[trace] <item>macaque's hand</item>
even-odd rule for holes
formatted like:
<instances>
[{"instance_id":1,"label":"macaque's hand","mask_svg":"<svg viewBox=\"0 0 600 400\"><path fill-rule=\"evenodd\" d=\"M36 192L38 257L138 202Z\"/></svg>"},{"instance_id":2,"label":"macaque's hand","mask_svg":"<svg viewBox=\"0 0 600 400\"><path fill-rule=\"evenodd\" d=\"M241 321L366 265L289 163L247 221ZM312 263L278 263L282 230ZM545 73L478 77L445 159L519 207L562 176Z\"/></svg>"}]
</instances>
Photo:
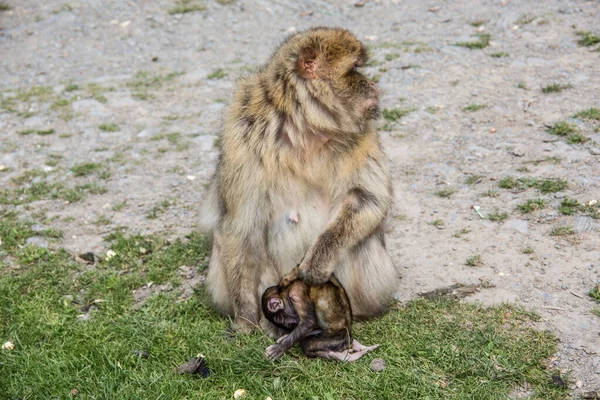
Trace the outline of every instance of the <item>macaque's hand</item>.
<instances>
[{"instance_id":1,"label":"macaque's hand","mask_svg":"<svg viewBox=\"0 0 600 400\"><path fill-rule=\"evenodd\" d=\"M307 285L312 286L321 285L327 282L330 278L333 271L330 271L328 266L324 265L320 265L315 257L311 257L307 256L301 264L299 268L299 276Z\"/></svg>"},{"instance_id":2,"label":"macaque's hand","mask_svg":"<svg viewBox=\"0 0 600 400\"><path fill-rule=\"evenodd\" d=\"M265 353L266 357L271 360L274 360L280 358L284 353L284 347L277 343L266 348Z\"/></svg>"}]
</instances>

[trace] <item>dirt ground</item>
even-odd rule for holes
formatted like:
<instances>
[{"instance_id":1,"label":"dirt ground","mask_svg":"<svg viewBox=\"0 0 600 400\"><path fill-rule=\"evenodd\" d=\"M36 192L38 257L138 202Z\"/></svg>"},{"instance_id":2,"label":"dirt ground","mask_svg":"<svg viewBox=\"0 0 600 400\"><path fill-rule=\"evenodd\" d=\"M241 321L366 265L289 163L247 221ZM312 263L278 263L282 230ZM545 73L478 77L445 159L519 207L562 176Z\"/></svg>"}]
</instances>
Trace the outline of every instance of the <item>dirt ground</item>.
<instances>
[{"instance_id":1,"label":"dirt ground","mask_svg":"<svg viewBox=\"0 0 600 400\"><path fill-rule=\"evenodd\" d=\"M68 185L96 182L108 190L74 202L48 198L18 205L0 204L66 233L59 245L75 252L105 253L101 237L121 226L132 232L162 232L177 238L197 228L199 203L214 167L220 123L237 78L264 62L274 47L288 34L312 26L325 25L349 28L370 46L375 64L365 68L383 90L382 107L408 111L400 120L381 120L381 136L390 161L395 193L395 204L388 234L388 246L404 277L397 296L402 302L417 297L419 293L457 283L490 285L469 298L486 304L514 301L542 315L538 328L551 330L561 339L555 364L569 372L574 394L600 389L600 317L591 314L596 304L587 294L600 280L600 222L582 214L562 215L557 208L565 198L574 198L583 204L600 199L600 122L571 116L581 111L600 106L600 52L578 44L577 31L591 31L599 36L600 2L577 0L518 1L514 0L396 1L253 0L182 2L178 5L206 5L206 10L170 14L177 2L170 0L105 1L101 0L5 0L11 9L0 12L0 176L0 188L16 190L25 171L35 171L25 185L43 181ZM555 193L541 193L535 188L499 188L499 180L508 177L567 180L568 188ZM590 141L572 144L547 132L547 126L566 120L576 125ZM489 47L471 50L455 43L477 40L475 34L491 34ZM537 197L545 200L545 208L524 214L515 206ZM96 172L80 176L69 169L84 162L96 162ZM508 213L504 221L483 220L470 206L477 205L482 215ZM567 86L562 92L545 93L540 89L554 82ZM559 226L572 226L574 234L553 236ZM470 112L466 107L477 104L485 107Z\"/></svg>"}]
</instances>

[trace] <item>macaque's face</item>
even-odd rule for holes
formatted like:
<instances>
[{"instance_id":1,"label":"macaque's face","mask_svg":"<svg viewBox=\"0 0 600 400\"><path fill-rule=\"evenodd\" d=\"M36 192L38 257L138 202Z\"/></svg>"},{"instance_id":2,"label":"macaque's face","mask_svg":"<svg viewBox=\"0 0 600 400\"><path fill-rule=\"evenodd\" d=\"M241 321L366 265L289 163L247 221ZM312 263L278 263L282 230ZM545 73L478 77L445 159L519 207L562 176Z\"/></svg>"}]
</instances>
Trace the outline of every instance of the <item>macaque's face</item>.
<instances>
[{"instance_id":1,"label":"macaque's face","mask_svg":"<svg viewBox=\"0 0 600 400\"><path fill-rule=\"evenodd\" d=\"M267 303L267 307L268 311L272 313L276 313L284 309L283 301L278 297L272 297L268 299Z\"/></svg>"}]
</instances>

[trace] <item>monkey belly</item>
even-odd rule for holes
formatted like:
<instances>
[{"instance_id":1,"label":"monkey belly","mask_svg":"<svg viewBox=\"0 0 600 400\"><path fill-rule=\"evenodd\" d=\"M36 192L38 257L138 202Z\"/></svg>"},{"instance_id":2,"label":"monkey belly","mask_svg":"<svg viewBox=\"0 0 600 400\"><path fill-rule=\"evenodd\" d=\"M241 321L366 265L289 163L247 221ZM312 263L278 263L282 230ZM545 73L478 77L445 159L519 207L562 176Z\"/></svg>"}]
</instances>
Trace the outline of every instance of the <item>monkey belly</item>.
<instances>
[{"instance_id":1,"label":"monkey belly","mask_svg":"<svg viewBox=\"0 0 600 400\"><path fill-rule=\"evenodd\" d=\"M329 208L323 200L295 201L277 208L274 213L275 217L269 229L268 241L270 255L279 269L280 274L284 275L300 263L306 253L326 227L331 215Z\"/></svg>"}]
</instances>

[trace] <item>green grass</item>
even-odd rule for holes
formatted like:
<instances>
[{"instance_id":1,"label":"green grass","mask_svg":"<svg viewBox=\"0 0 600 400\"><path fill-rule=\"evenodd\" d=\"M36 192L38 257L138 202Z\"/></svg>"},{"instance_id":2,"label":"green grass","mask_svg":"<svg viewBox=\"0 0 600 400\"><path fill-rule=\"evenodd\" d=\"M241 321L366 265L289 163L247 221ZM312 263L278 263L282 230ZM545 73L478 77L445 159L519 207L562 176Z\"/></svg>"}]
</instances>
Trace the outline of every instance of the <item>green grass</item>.
<instances>
[{"instance_id":1,"label":"green grass","mask_svg":"<svg viewBox=\"0 0 600 400\"><path fill-rule=\"evenodd\" d=\"M580 206L579 202L575 199L566 198L564 199L563 199L559 207L559 212L564 215L571 215L575 214L578 210Z\"/></svg>"},{"instance_id":2,"label":"green grass","mask_svg":"<svg viewBox=\"0 0 600 400\"><path fill-rule=\"evenodd\" d=\"M549 133L560 136L568 136L579 132L579 130L575 124L568 123L563 121L555 123L552 127L551 126L548 130Z\"/></svg>"},{"instance_id":3,"label":"green grass","mask_svg":"<svg viewBox=\"0 0 600 400\"><path fill-rule=\"evenodd\" d=\"M443 198L450 198L457 190L454 188L450 187L446 187L438 190L434 193L436 196Z\"/></svg>"},{"instance_id":4,"label":"green grass","mask_svg":"<svg viewBox=\"0 0 600 400\"><path fill-rule=\"evenodd\" d=\"M471 104L463 108L463 111L472 112L473 112L489 107L485 104Z\"/></svg>"},{"instance_id":5,"label":"green grass","mask_svg":"<svg viewBox=\"0 0 600 400\"><path fill-rule=\"evenodd\" d=\"M479 255L474 255L468 257L465 263L465 265L473 267L478 267L483 265L483 260L481 256Z\"/></svg>"},{"instance_id":6,"label":"green grass","mask_svg":"<svg viewBox=\"0 0 600 400\"><path fill-rule=\"evenodd\" d=\"M95 183L88 183L81 185L76 185L72 187L66 186L61 183L41 181L13 190L4 189L0 191L0 204L10 205L17 205L30 203L36 201L53 199L66 201L71 203L83 200L89 194L103 194L108 190L104 187Z\"/></svg>"},{"instance_id":7,"label":"green grass","mask_svg":"<svg viewBox=\"0 0 600 400\"><path fill-rule=\"evenodd\" d=\"M521 249L521 253L526 254L533 254L535 252L533 248L529 247L528 247Z\"/></svg>"},{"instance_id":8,"label":"green grass","mask_svg":"<svg viewBox=\"0 0 600 400\"><path fill-rule=\"evenodd\" d=\"M172 15L175 14L181 14L186 13L207 10L205 5L195 3L191 0L178 0L173 8L169 9L168 13Z\"/></svg>"},{"instance_id":9,"label":"green grass","mask_svg":"<svg viewBox=\"0 0 600 400\"><path fill-rule=\"evenodd\" d=\"M114 123L104 123L100 125L99 124L99 129L104 132L116 132L120 130L119 126Z\"/></svg>"},{"instance_id":10,"label":"green grass","mask_svg":"<svg viewBox=\"0 0 600 400\"><path fill-rule=\"evenodd\" d=\"M519 18L516 20L515 24L518 25L525 25L530 23L536 19L536 16L529 14L521 14Z\"/></svg>"},{"instance_id":11,"label":"green grass","mask_svg":"<svg viewBox=\"0 0 600 400\"><path fill-rule=\"evenodd\" d=\"M576 232L575 231L571 226L559 226L552 228L549 233L552 236L563 236L572 235Z\"/></svg>"},{"instance_id":12,"label":"green grass","mask_svg":"<svg viewBox=\"0 0 600 400\"><path fill-rule=\"evenodd\" d=\"M520 81L519 83L518 81L517 88L525 90L528 90L527 84L523 81Z\"/></svg>"},{"instance_id":13,"label":"green grass","mask_svg":"<svg viewBox=\"0 0 600 400\"><path fill-rule=\"evenodd\" d=\"M132 96L143 100L147 100L153 98L152 91L161 88L166 84L171 83L179 76L183 74L183 72L172 72L165 74L153 74L143 71L138 71L126 85L132 90Z\"/></svg>"},{"instance_id":14,"label":"green grass","mask_svg":"<svg viewBox=\"0 0 600 400\"><path fill-rule=\"evenodd\" d=\"M472 185L480 183L485 177L480 175L471 175L473 176L469 176L465 181L466 184L468 185Z\"/></svg>"},{"instance_id":15,"label":"green grass","mask_svg":"<svg viewBox=\"0 0 600 400\"><path fill-rule=\"evenodd\" d=\"M99 171L102 167L102 165L97 163L91 162L86 162L82 163L76 164L69 169L73 172L74 176L86 176Z\"/></svg>"},{"instance_id":16,"label":"green grass","mask_svg":"<svg viewBox=\"0 0 600 400\"><path fill-rule=\"evenodd\" d=\"M491 53L490 56L494 58L502 58L511 56L506 52L494 52L496 53Z\"/></svg>"},{"instance_id":17,"label":"green grass","mask_svg":"<svg viewBox=\"0 0 600 400\"><path fill-rule=\"evenodd\" d=\"M305 358L296 347L276 363L266 360L263 351L273 341L260 334L226 335L230 321L214 313L208 304L206 293L201 287L187 302L177 302L177 289L152 296L136 311L132 291L149 282L160 284L180 281L178 270L181 265L196 265L203 270L209 244L198 234L170 243L159 237L115 234L108 238L110 248L116 255L92 268L76 263L67 251L24 246L26 238L34 234L28 226L12 217L0 219L0 235L10 232L10 240L2 242L0 250L14 256L14 269L0 258L0 339L13 341L16 349L0 353L2 369L0 392L7 398L67 398L74 387L83 399L210 399L231 398L235 389L244 388L251 399L332 399L343 398L382 399L505 399L516 386L530 385L536 399L568 399L568 390L554 385L550 376L559 372L547 368L544 362L556 352L556 339L549 332L532 329L537 316L516 306L505 304L487 308L481 305L442 300L416 300L395 309L382 318L366 323L355 323L353 335L365 344L379 343L381 347L355 363L347 364ZM204 379L174 373L174 367L199 353L203 353L212 374ZM369 364L374 357L384 357L388 366L381 372L370 371ZM134 350L148 352L148 359L135 356Z\"/></svg>"},{"instance_id":18,"label":"green grass","mask_svg":"<svg viewBox=\"0 0 600 400\"><path fill-rule=\"evenodd\" d=\"M489 21L486 20L476 20L469 23L469 24L474 27L478 27L483 25Z\"/></svg>"},{"instance_id":19,"label":"green grass","mask_svg":"<svg viewBox=\"0 0 600 400\"><path fill-rule=\"evenodd\" d=\"M10 6L7 4L3 2L0 2L0 11L6 11L10 10Z\"/></svg>"},{"instance_id":20,"label":"green grass","mask_svg":"<svg viewBox=\"0 0 600 400\"><path fill-rule=\"evenodd\" d=\"M581 46L590 47L595 46L595 45L600 43L600 37L592 34L591 32L583 31L577 31L576 33L580 38L577 43Z\"/></svg>"},{"instance_id":21,"label":"green grass","mask_svg":"<svg viewBox=\"0 0 600 400\"><path fill-rule=\"evenodd\" d=\"M385 55L385 60L390 61L391 61L400 57L400 54L396 53L389 53Z\"/></svg>"},{"instance_id":22,"label":"green grass","mask_svg":"<svg viewBox=\"0 0 600 400\"><path fill-rule=\"evenodd\" d=\"M600 302L600 285L597 285L587 294L597 302Z\"/></svg>"},{"instance_id":23,"label":"green grass","mask_svg":"<svg viewBox=\"0 0 600 400\"><path fill-rule=\"evenodd\" d=\"M435 227L440 228L444 227L445 224L443 220L439 219L437 219L433 221L432 220L431 225Z\"/></svg>"},{"instance_id":24,"label":"green grass","mask_svg":"<svg viewBox=\"0 0 600 400\"><path fill-rule=\"evenodd\" d=\"M561 92L566 89L572 88L572 85L568 83L567 84L563 84L554 82L555 83L551 83L546 86L542 87L541 90L544 93L557 93Z\"/></svg>"},{"instance_id":25,"label":"green grass","mask_svg":"<svg viewBox=\"0 0 600 400\"><path fill-rule=\"evenodd\" d=\"M554 179L544 179L540 180L532 177L522 178L506 177L499 181L499 188L525 190L532 187L537 189L544 194L553 193L565 190L568 186L568 182L566 180Z\"/></svg>"},{"instance_id":26,"label":"green grass","mask_svg":"<svg viewBox=\"0 0 600 400\"><path fill-rule=\"evenodd\" d=\"M414 111L414 109L412 108L405 109L396 107L398 108L389 109L385 107L383 111L382 110L382 114L385 120L389 121L394 122L410 113Z\"/></svg>"},{"instance_id":27,"label":"green grass","mask_svg":"<svg viewBox=\"0 0 600 400\"><path fill-rule=\"evenodd\" d=\"M517 204L517 209L523 213L530 213L539 210L544 209L546 205L544 200L542 199L530 199L525 202L518 205Z\"/></svg>"},{"instance_id":28,"label":"green grass","mask_svg":"<svg viewBox=\"0 0 600 400\"><path fill-rule=\"evenodd\" d=\"M471 49L481 49L485 48L489 45L491 37L490 34L487 34L482 33L475 35L478 39L478 40L466 42L461 42L455 43L456 46L465 47Z\"/></svg>"},{"instance_id":29,"label":"green grass","mask_svg":"<svg viewBox=\"0 0 600 400\"><path fill-rule=\"evenodd\" d=\"M29 129L18 131L18 134L23 136L28 135L35 133L41 136L45 136L50 135L55 133L55 130L51 128L47 128L49 129Z\"/></svg>"},{"instance_id":30,"label":"green grass","mask_svg":"<svg viewBox=\"0 0 600 400\"><path fill-rule=\"evenodd\" d=\"M496 212L488 214L488 218L490 221L497 222L502 222L506 220L509 216L507 212L503 212L501 213L499 212Z\"/></svg>"},{"instance_id":31,"label":"green grass","mask_svg":"<svg viewBox=\"0 0 600 400\"><path fill-rule=\"evenodd\" d=\"M589 138L586 137L580 133L573 133L575 134L570 134L567 138L567 142L570 144L580 144L589 141Z\"/></svg>"},{"instance_id":32,"label":"green grass","mask_svg":"<svg viewBox=\"0 0 600 400\"><path fill-rule=\"evenodd\" d=\"M600 109L596 108L589 108L591 109L581 111L572 116L575 118L578 118L592 120L600 121Z\"/></svg>"},{"instance_id":33,"label":"green grass","mask_svg":"<svg viewBox=\"0 0 600 400\"><path fill-rule=\"evenodd\" d=\"M208 79L215 80L223 79L224 78L228 76L227 72L221 68L215 69L212 73L207 76Z\"/></svg>"}]
</instances>

